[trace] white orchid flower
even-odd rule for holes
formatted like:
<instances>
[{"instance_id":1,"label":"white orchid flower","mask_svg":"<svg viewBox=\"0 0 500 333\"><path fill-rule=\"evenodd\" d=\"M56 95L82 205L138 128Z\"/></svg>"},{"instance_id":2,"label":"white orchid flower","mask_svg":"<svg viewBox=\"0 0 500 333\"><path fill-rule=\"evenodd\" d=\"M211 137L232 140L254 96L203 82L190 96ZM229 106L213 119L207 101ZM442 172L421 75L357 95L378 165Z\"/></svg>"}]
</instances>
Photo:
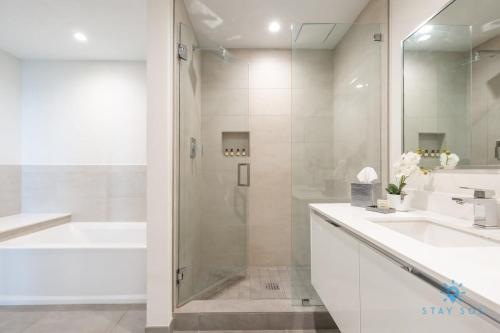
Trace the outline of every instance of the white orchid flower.
<instances>
[{"instance_id":1,"label":"white orchid flower","mask_svg":"<svg viewBox=\"0 0 500 333\"><path fill-rule=\"evenodd\" d=\"M442 167L456 167L460 159L458 155L453 153L449 154L445 153L442 153L440 156L440 163Z\"/></svg>"}]
</instances>

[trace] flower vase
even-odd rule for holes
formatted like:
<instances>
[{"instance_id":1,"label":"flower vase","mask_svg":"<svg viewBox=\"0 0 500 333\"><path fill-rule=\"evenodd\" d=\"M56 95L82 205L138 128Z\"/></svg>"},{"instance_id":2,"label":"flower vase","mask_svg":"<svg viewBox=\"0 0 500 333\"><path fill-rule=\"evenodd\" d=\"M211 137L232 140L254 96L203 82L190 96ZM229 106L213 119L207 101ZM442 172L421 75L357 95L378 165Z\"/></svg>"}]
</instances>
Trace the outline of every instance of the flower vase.
<instances>
[{"instance_id":1,"label":"flower vase","mask_svg":"<svg viewBox=\"0 0 500 333\"><path fill-rule=\"evenodd\" d=\"M396 194L388 194L389 207L396 209L394 210L405 212L409 210L410 208L408 195L400 196L402 195Z\"/></svg>"}]
</instances>

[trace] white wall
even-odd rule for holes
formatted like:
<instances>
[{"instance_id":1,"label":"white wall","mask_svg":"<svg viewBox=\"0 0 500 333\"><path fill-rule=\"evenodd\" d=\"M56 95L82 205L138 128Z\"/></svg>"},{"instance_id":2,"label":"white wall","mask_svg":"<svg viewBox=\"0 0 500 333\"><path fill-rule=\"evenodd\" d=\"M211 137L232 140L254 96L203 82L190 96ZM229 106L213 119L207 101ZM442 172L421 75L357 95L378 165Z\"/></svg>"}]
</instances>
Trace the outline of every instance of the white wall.
<instances>
[{"instance_id":1,"label":"white wall","mask_svg":"<svg viewBox=\"0 0 500 333\"><path fill-rule=\"evenodd\" d=\"M68 61L24 61L22 68L22 107L23 111L22 122L23 129L22 142L22 163L30 165L146 165L146 66L144 62Z\"/></svg>"},{"instance_id":2,"label":"white wall","mask_svg":"<svg viewBox=\"0 0 500 333\"><path fill-rule=\"evenodd\" d=\"M173 28L174 12L173 0L148 0L148 63L147 80L148 84L147 151L147 219L148 223L147 240L147 328L158 328L155 332L170 332L165 327L171 325L173 308L173 239L172 235L173 193L173 135L174 123L173 100L174 36Z\"/></svg>"},{"instance_id":3,"label":"white wall","mask_svg":"<svg viewBox=\"0 0 500 333\"><path fill-rule=\"evenodd\" d=\"M21 158L21 69L21 64L19 60L13 56L0 50L0 165L16 165L20 164Z\"/></svg>"}]
</instances>

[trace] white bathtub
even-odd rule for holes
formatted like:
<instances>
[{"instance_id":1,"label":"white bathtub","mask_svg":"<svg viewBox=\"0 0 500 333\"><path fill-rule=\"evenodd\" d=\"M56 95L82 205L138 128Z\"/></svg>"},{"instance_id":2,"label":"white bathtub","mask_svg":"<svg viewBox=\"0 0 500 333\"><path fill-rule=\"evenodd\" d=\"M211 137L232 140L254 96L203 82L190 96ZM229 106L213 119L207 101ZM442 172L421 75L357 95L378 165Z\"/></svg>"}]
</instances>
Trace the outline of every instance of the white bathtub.
<instances>
[{"instance_id":1,"label":"white bathtub","mask_svg":"<svg viewBox=\"0 0 500 333\"><path fill-rule=\"evenodd\" d=\"M9 240L0 243L0 305L67 304L102 304L125 303L144 303L146 298L146 223L101 223L87 222L83 223L71 222L59 226Z\"/></svg>"}]
</instances>

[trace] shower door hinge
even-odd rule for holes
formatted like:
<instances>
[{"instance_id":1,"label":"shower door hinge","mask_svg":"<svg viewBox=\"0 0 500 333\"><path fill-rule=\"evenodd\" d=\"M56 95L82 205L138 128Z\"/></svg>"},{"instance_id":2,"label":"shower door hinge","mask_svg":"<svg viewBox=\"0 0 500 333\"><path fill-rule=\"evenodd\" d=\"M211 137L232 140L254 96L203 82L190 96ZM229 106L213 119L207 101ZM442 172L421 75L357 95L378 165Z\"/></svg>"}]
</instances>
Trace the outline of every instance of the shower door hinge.
<instances>
[{"instance_id":1,"label":"shower door hinge","mask_svg":"<svg viewBox=\"0 0 500 333\"><path fill-rule=\"evenodd\" d=\"M382 37L383 37L382 33L375 33L373 36L373 41L380 42L382 41Z\"/></svg>"},{"instance_id":2,"label":"shower door hinge","mask_svg":"<svg viewBox=\"0 0 500 333\"><path fill-rule=\"evenodd\" d=\"M186 269L186 267L182 267L182 268L177 269L176 276L176 282L178 286L184 278L184 273Z\"/></svg>"},{"instance_id":3,"label":"shower door hinge","mask_svg":"<svg viewBox=\"0 0 500 333\"><path fill-rule=\"evenodd\" d=\"M188 59L188 50L186 45L181 43L179 43L177 47L177 50L178 58L182 60L187 61Z\"/></svg>"}]
</instances>

